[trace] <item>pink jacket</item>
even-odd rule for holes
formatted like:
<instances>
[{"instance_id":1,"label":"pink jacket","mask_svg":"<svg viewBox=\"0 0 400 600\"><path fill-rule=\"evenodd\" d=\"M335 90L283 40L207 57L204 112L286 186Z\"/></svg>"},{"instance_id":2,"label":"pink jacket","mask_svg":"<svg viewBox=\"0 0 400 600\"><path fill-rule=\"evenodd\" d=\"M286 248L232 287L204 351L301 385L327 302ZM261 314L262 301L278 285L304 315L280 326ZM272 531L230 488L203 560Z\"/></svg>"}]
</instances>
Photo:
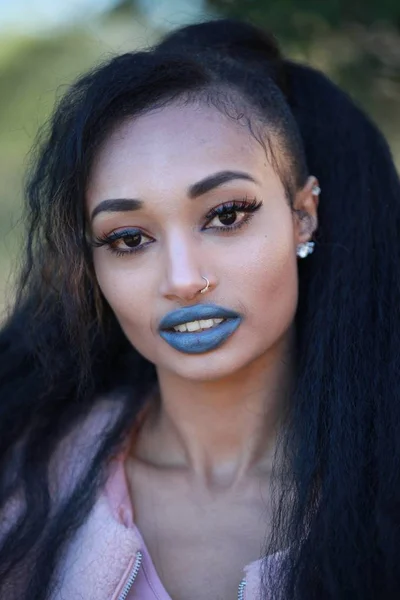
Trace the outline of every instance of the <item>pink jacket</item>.
<instances>
[{"instance_id":1,"label":"pink jacket","mask_svg":"<svg viewBox=\"0 0 400 600\"><path fill-rule=\"evenodd\" d=\"M110 461L106 482L101 491L85 523L81 526L68 546L65 554L59 565L55 580L57 584L51 600L172 600L164 588L158 576L142 537L134 522L134 514L125 474L124 462L128 446ZM79 471L93 449L93 444L110 414L110 410L96 409L98 413L90 416L78 433L68 439L59 451L64 458L68 457L68 464L63 460L63 471L60 475L63 489L73 483ZM260 570L261 560L257 560L244 567L242 583L239 587L237 599L242 600L259 600L258 590L260 585ZM276 568L281 552L270 557L271 568Z\"/></svg>"}]
</instances>

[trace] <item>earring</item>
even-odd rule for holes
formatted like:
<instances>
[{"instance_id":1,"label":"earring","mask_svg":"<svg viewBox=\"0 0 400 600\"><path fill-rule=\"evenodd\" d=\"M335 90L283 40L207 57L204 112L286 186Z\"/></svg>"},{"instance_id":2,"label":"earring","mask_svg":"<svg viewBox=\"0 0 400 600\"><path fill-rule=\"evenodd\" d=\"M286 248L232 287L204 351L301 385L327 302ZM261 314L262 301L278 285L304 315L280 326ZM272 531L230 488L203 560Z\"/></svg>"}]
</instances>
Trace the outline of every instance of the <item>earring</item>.
<instances>
[{"instance_id":1,"label":"earring","mask_svg":"<svg viewBox=\"0 0 400 600\"><path fill-rule=\"evenodd\" d=\"M313 195L317 195L317 196L321 193L321 189L318 185L314 185L312 188L312 193Z\"/></svg>"},{"instance_id":2,"label":"earring","mask_svg":"<svg viewBox=\"0 0 400 600\"><path fill-rule=\"evenodd\" d=\"M311 241L312 242L303 243L298 245L296 253L299 258L306 258L308 255L313 253L314 249L315 243Z\"/></svg>"}]
</instances>

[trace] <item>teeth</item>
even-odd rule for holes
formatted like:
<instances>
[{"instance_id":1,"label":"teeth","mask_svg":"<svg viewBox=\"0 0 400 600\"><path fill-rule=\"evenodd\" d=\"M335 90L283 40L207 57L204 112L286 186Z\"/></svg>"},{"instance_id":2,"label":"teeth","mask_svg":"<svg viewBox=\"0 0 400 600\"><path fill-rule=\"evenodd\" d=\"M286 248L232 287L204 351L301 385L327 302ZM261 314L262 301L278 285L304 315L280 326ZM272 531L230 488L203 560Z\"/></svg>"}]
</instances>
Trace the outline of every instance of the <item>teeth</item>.
<instances>
[{"instance_id":1,"label":"teeth","mask_svg":"<svg viewBox=\"0 0 400 600\"><path fill-rule=\"evenodd\" d=\"M219 318L215 318L217 319L198 320L178 325L172 328L176 331L183 332L188 332L201 331L205 329L208 329L222 322L225 319Z\"/></svg>"},{"instance_id":2,"label":"teeth","mask_svg":"<svg viewBox=\"0 0 400 600\"><path fill-rule=\"evenodd\" d=\"M186 323L187 330L190 332L200 329L200 325L199 321L194 321Z\"/></svg>"},{"instance_id":3,"label":"teeth","mask_svg":"<svg viewBox=\"0 0 400 600\"><path fill-rule=\"evenodd\" d=\"M200 326L202 329L206 329L212 327L213 325L214 324L212 319L207 319L209 320L200 320L199 322Z\"/></svg>"}]
</instances>

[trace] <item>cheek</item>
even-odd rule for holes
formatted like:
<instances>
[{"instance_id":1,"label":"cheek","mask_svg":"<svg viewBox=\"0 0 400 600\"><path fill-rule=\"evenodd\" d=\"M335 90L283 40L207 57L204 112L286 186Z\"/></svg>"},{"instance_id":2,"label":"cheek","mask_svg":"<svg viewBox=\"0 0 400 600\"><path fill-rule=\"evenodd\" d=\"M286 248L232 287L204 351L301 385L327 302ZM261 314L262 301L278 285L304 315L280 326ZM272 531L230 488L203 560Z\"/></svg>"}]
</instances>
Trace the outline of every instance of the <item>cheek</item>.
<instances>
[{"instance_id":1,"label":"cheek","mask_svg":"<svg viewBox=\"0 0 400 600\"><path fill-rule=\"evenodd\" d=\"M258 288L255 294L255 303L261 316L261 321L274 338L277 339L287 331L293 322L296 310L298 297L298 286L297 265L292 246L283 244L275 248L273 255L268 257L264 264L264 268L260 274Z\"/></svg>"},{"instance_id":2,"label":"cheek","mask_svg":"<svg viewBox=\"0 0 400 600\"><path fill-rule=\"evenodd\" d=\"M263 235L247 245L246 249L238 249L231 263L235 265L234 271L230 269L232 280L231 285L235 287L237 295L241 300L247 314L247 322L255 335L262 333L271 343L285 332L293 321L297 305L298 290L297 260L295 252L292 230L289 226L286 230L277 229L275 234Z\"/></svg>"},{"instance_id":3,"label":"cheek","mask_svg":"<svg viewBox=\"0 0 400 600\"><path fill-rule=\"evenodd\" d=\"M271 298L278 297L282 300L287 296L291 296L297 288L297 267L291 238L285 239L281 238L278 243L274 244L273 250L266 244L265 253L262 258L258 257L258 263L259 283L261 288L266 290Z\"/></svg>"},{"instance_id":4,"label":"cheek","mask_svg":"<svg viewBox=\"0 0 400 600\"><path fill-rule=\"evenodd\" d=\"M129 322L135 327L148 329L150 317L148 307L152 306L151 293L152 286L150 281L145 282L149 285L143 285L143 274L140 269L132 267L132 259L129 257L116 258L116 257L101 256L103 248L98 253L94 258L94 264L97 281L100 288L106 300L115 314L123 329L125 329Z\"/></svg>"}]
</instances>

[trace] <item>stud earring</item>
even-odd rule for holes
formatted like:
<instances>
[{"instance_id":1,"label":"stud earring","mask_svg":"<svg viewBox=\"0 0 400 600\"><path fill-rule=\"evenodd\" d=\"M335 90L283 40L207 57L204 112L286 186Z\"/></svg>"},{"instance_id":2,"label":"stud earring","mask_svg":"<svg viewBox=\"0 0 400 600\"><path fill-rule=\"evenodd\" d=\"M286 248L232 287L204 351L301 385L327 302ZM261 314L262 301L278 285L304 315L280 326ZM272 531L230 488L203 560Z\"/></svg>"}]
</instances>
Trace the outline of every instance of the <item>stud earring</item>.
<instances>
[{"instance_id":1,"label":"stud earring","mask_svg":"<svg viewBox=\"0 0 400 600\"><path fill-rule=\"evenodd\" d=\"M314 185L312 188L312 194L315 195L319 196L320 192L321 194L321 189L318 185Z\"/></svg>"},{"instance_id":2,"label":"stud earring","mask_svg":"<svg viewBox=\"0 0 400 600\"><path fill-rule=\"evenodd\" d=\"M298 245L296 253L299 258L306 258L308 255L313 253L314 249L315 243L311 241L312 242L303 243Z\"/></svg>"}]
</instances>

